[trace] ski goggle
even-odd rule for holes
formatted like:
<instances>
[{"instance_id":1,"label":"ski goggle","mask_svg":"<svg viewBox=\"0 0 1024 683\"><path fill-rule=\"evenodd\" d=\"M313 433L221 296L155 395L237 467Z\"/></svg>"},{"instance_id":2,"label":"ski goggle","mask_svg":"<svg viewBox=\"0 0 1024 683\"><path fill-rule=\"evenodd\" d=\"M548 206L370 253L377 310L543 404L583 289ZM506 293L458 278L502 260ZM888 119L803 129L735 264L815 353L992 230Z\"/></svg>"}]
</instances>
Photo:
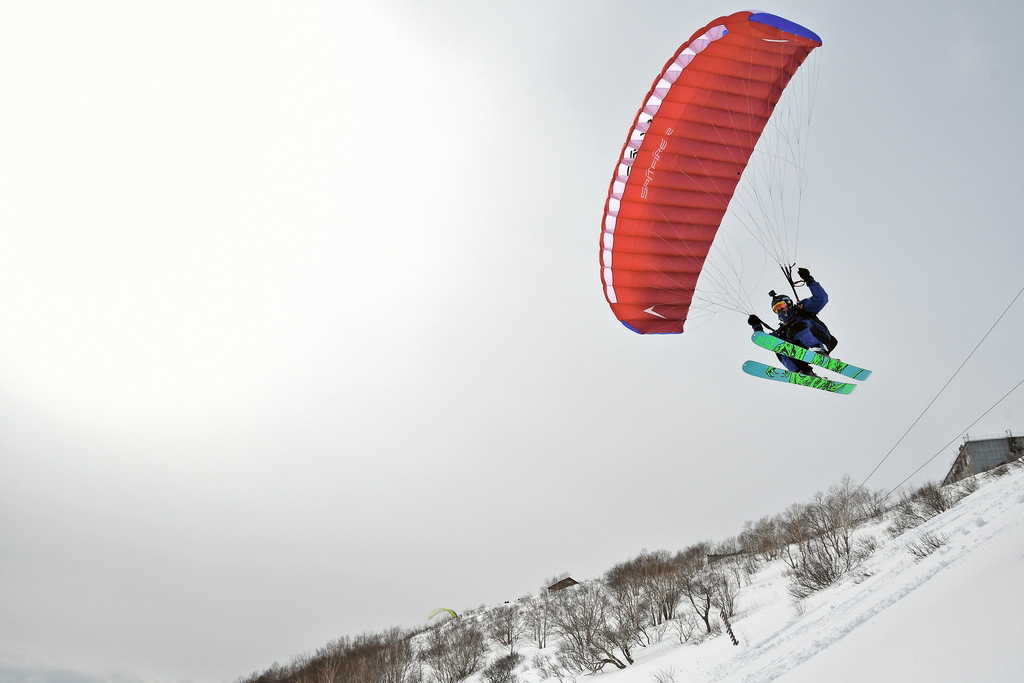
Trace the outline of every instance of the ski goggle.
<instances>
[{"instance_id":1,"label":"ski goggle","mask_svg":"<svg viewBox=\"0 0 1024 683\"><path fill-rule=\"evenodd\" d=\"M782 311L788 308L789 304L786 300L781 300L774 304L772 308L773 312L777 314Z\"/></svg>"}]
</instances>

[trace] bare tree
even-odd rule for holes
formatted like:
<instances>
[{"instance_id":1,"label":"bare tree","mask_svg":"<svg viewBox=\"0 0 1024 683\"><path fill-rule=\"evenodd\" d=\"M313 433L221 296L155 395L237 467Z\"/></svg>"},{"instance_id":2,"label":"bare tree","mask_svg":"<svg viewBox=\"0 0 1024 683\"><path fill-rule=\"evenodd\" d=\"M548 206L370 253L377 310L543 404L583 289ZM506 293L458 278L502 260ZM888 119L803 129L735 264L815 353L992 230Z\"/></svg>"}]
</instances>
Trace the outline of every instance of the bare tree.
<instances>
[{"instance_id":1,"label":"bare tree","mask_svg":"<svg viewBox=\"0 0 1024 683\"><path fill-rule=\"evenodd\" d=\"M484 632L476 625L462 620L455 620L428 632L424 647L420 654L421 658L430 667L435 683L459 683L483 667L486 650Z\"/></svg>"},{"instance_id":2,"label":"bare tree","mask_svg":"<svg viewBox=\"0 0 1024 683\"><path fill-rule=\"evenodd\" d=\"M757 570L758 563L753 554L745 551L739 538L731 538L714 545L714 555L725 556L720 560L714 563L717 568L730 575L734 585L733 592L738 591L740 586L749 584L751 575ZM730 615L734 614L731 607Z\"/></svg>"},{"instance_id":3,"label":"bare tree","mask_svg":"<svg viewBox=\"0 0 1024 683\"><path fill-rule=\"evenodd\" d=\"M605 574L605 585L611 598L615 621L623 628L631 631L631 637L635 637L639 645L649 644L651 640L646 628L654 622L648 578L645 574L644 563L639 559L618 564Z\"/></svg>"},{"instance_id":4,"label":"bare tree","mask_svg":"<svg viewBox=\"0 0 1024 683\"><path fill-rule=\"evenodd\" d=\"M679 644L691 642L699 642L703 636L697 616L693 612L687 611L682 611L673 619L672 624L676 634L676 639Z\"/></svg>"},{"instance_id":5,"label":"bare tree","mask_svg":"<svg viewBox=\"0 0 1024 683\"><path fill-rule=\"evenodd\" d=\"M766 562L776 559L780 556L785 545L781 522L777 517L764 517L755 523L747 521L739 537L739 545L744 551L753 555L759 559Z\"/></svg>"},{"instance_id":6,"label":"bare tree","mask_svg":"<svg viewBox=\"0 0 1024 683\"><path fill-rule=\"evenodd\" d=\"M396 627L385 632L381 637L379 676L379 683L419 683L422 679L422 673L415 649L412 643L412 633Z\"/></svg>"},{"instance_id":7,"label":"bare tree","mask_svg":"<svg viewBox=\"0 0 1024 683\"><path fill-rule=\"evenodd\" d=\"M345 655L344 638L332 642L316 651L313 657L316 663L314 680L318 683L334 683L338 678Z\"/></svg>"},{"instance_id":8,"label":"bare tree","mask_svg":"<svg viewBox=\"0 0 1024 683\"><path fill-rule=\"evenodd\" d=\"M487 636L499 645L508 649L509 656L514 654L516 645L525 634L528 628L522 609L519 605L511 604L506 604L486 612L484 619L484 630Z\"/></svg>"},{"instance_id":9,"label":"bare tree","mask_svg":"<svg viewBox=\"0 0 1024 683\"><path fill-rule=\"evenodd\" d=\"M680 568L674 557L667 551L662 550L647 554L643 556L641 565L644 588L647 594L652 613L654 624L660 624L673 619L682 597L682 591L680 577Z\"/></svg>"},{"instance_id":10,"label":"bare tree","mask_svg":"<svg viewBox=\"0 0 1024 683\"><path fill-rule=\"evenodd\" d=\"M729 571L729 567L712 567L711 570L715 591L712 602L719 607L720 612L731 618L736 616L736 610L735 606L740 587L740 581L739 577L745 575L743 571L737 572ZM734 566L741 568L741 564L737 562Z\"/></svg>"},{"instance_id":11,"label":"bare tree","mask_svg":"<svg viewBox=\"0 0 1024 683\"><path fill-rule=\"evenodd\" d=\"M287 668L289 673L288 678L290 682L299 683L315 683L316 679L314 668L315 664L312 655L307 652L302 654L293 656Z\"/></svg>"},{"instance_id":12,"label":"bare tree","mask_svg":"<svg viewBox=\"0 0 1024 683\"><path fill-rule=\"evenodd\" d=\"M812 535L811 522L808 504L798 503L790 506L780 517L780 527L785 544L782 557L793 570L798 566L801 557L805 551L808 542Z\"/></svg>"},{"instance_id":13,"label":"bare tree","mask_svg":"<svg viewBox=\"0 0 1024 683\"><path fill-rule=\"evenodd\" d=\"M711 543L705 542L690 547L677 554L677 560L680 568L683 594L704 624L706 633L711 634L718 625L713 623L711 617L718 589L718 579L713 568L707 564L707 557L711 550Z\"/></svg>"},{"instance_id":14,"label":"bare tree","mask_svg":"<svg viewBox=\"0 0 1024 683\"><path fill-rule=\"evenodd\" d=\"M560 657L581 672L597 673L608 663L622 670L632 662L628 650L619 654L614 651L622 644L617 642L617 627L611 620L611 600L604 588L596 583L578 585L558 593L552 612L553 623L562 640L559 644Z\"/></svg>"},{"instance_id":15,"label":"bare tree","mask_svg":"<svg viewBox=\"0 0 1024 683\"><path fill-rule=\"evenodd\" d=\"M841 560L850 556L852 548L851 541L853 529L852 520L852 512L850 508L848 499L818 493L809 509L813 532L812 543L823 548L831 555Z\"/></svg>"},{"instance_id":16,"label":"bare tree","mask_svg":"<svg viewBox=\"0 0 1024 683\"><path fill-rule=\"evenodd\" d=\"M301 663L303 675L302 680L310 680L316 683L333 683L340 680L353 683L417 683L421 680L420 669L412 643L413 633L396 627L382 633L368 633L352 638L346 637L340 638L317 650L314 654L306 656ZM298 673L294 671L288 680L298 680Z\"/></svg>"},{"instance_id":17,"label":"bare tree","mask_svg":"<svg viewBox=\"0 0 1024 683\"><path fill-rule=\"evenodd\" d=\"M552 628L552 599L548 591L544 590L538 598L527 603L522 615L525 628L524 638L531 644L540 649L547 647L548 638Z\"/></svg>"}]
</instances>

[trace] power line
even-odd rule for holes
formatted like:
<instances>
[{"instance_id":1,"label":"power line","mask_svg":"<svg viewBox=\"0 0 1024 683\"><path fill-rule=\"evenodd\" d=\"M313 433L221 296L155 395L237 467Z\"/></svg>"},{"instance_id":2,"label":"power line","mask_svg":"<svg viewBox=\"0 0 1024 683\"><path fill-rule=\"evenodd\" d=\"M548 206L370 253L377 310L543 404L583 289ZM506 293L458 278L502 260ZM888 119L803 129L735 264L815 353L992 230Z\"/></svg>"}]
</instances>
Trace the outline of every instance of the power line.
<instances>
[{"instance_id":1,"label":"power line","mask_svg":"<svg viewBox=\"0 0 1024 683\"><path fill-rule=\"evenodd\" d=\"M859 488L863 488L864 486L909 434L960 372L1018 299L1024 292L1024 287L1022 287L977 344L971 351L953 374L940 389L910 426L863 481ZM936 454L902 482L904 483L939 454ZM1002 398L985 413L986 414L1021 384L1019 383L1007 395ZM965 432L971 427L970 426L963 431ZM981 419L980 417L971 426Z\"/></svg>"},{"instance_id":2,"label":"power line","mask_svg":"<svg viewBox=\"0 0 1024 683\"><path fill-rule=\"evenodd\" d=\"M906 477L903 481L898 484L885 495L886 498L906 483L911 478L932 461L941 454L955 441L966 433L990 412L1024 383L1024 379L1021 379L1015 386L964 429L955 437L946 444L936 453L922 464L919 468Z\"/></svg>"}]
</instances>

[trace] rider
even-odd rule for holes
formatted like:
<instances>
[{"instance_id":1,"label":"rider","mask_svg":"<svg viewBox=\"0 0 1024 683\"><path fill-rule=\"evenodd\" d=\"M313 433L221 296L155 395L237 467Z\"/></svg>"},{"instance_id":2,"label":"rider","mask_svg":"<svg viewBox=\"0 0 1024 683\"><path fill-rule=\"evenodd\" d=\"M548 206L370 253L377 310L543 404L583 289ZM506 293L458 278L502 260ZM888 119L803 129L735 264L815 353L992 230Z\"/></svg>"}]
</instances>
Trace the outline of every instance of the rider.
<instances>
[{"instance_id":1,"label":"rider","mask_svg":"<svg viewBox=\"0 0 1024 683\"><path fill-rule=\"evenodd\" d=\"M775 336L823 355L829 355L839 342L816 315L828 302L828 295L806 268L799 268L797 273L813 294L794 305L788 296L777 294L773 291L769 293L772 297L772 308L779 318L779 327L773 332ZM780 354L776 354L785 367L791 371L814 375L808 363ZM755 331L764 331L762 321L755 315L751 315L747 321Z\"/></svg>"}]
</instances>

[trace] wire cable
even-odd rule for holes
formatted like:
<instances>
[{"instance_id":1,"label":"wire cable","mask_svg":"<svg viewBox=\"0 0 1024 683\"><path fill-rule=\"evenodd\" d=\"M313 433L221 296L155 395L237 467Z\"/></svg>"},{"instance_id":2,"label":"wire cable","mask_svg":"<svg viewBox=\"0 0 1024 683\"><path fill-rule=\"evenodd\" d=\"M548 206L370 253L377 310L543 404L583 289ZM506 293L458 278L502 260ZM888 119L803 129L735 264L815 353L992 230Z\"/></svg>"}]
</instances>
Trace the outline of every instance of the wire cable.
<instances>
[{"instance_id":1,"label":"wire cable","mask_svg":"<svg viewBox=\"0 0 1024 683\"><path fill-rule=\"evenodd\" d=\"M923 410L899 439L875 467L862 482L858 490L864 486L878 470L882 465L892 454L900 444L909 434L951 383L973 356L1003 318L1024 292L1024 287L1022 287L988 330L978 343L972 350L953 374L940 389Z\"/></svg>"},{"instance_id":2,"label":"wire cable","mask_svg":"<svg viewBox=\"0 0 1024 683\"><path fill-rule=\"evenodd\" d=\"M1024 379L1021 379L1016 385L955 437L948 442L937 452L932 457L927 460L916 470L909 475L901 482L883 496L883 500L902 486L927 465L941 454L954 442L970 430L975 425L1024 383Z\"/></svg>"}]
</instances>

